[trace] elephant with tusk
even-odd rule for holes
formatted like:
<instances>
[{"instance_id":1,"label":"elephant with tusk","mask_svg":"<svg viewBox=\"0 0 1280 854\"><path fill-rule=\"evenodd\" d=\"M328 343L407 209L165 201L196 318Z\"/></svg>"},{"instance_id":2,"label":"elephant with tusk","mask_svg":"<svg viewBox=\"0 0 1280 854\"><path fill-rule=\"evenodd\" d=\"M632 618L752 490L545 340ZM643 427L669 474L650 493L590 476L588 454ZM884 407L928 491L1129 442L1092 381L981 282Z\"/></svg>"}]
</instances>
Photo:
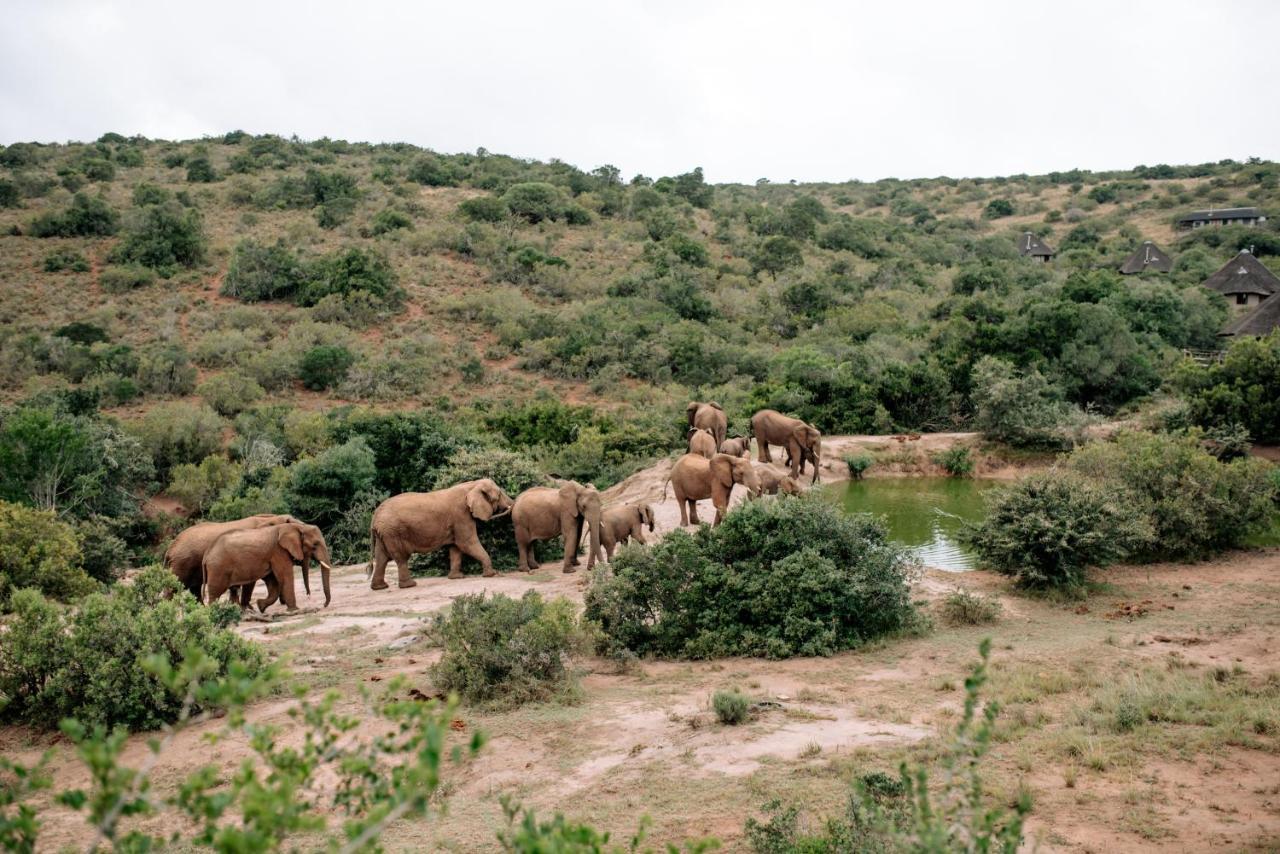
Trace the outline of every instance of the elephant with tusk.
<instances>
[{"instance_id":1,"label":"elephant with tusk","mask_svg":"<svg viewBox=\"0 0 1280 854\"><path fill-rule=\"evenodd\" d=\"M774 410L764 409L754 414L751 419L752 431L757 443L759 462L772 462L769 444L786 447L790 460L790 476L797 479L804 471L806 462L812 461L814 469L811 484L817 482L821 448L821 433L813 426L801 420L784 415Z\"/></svg>"},{"instance_id":2,"label":"elephant with tusk","mask_svg":"<svg viewBox=\"0 0 1280 854\"><path fill-rule=\"evenodd\" d=\"M595 564L601 540L602 500L594 486L587 486L571 481L564 481L557 487L534 487L523 492L517 498L511 514L519 552L519 569L527 573L540 567L533 550L533 542L562 536L564 541L563 572L572 573L578 563L577 552L584 525L589 525L590 539L586 569L590 570Z\"/></svg>"},{"instance_id":3,"label":"elephant with tusk","mask_svg":"<svg viewBox=\"0 0 1280 854\"><path fill-rule=\"evenodd\" d=\"M313 557L319 563L326 608L331 603L329 551L321 531L317 526L294 522L225 533L210 547L202 562L202 577L209 602L214 602L230 588L240 586L240 606L247 609L253 585L260 579L265 580L269 595L257 603L260 611L264 611L279 598L283 599L288 609L293 612L297 607L293 570L295 562L301 565L305 590L310 595L308 568Z\"/></svg>"},{"instance_id":4,"label":"elephant with tusk","mask_svg":"<svg viewBox=\"0 0 1280 854\"><path fill-rule=\"evenodd\" d=\"M302 523L291 515L275 514L260 514L232 521L200 523L187 528L178 534L167 549L163 558L164 566L171 570L198 601L202 599L202 563L206 553L220 537L229 532L255 529L288 523Z\"/></svg>"}]
</instances>

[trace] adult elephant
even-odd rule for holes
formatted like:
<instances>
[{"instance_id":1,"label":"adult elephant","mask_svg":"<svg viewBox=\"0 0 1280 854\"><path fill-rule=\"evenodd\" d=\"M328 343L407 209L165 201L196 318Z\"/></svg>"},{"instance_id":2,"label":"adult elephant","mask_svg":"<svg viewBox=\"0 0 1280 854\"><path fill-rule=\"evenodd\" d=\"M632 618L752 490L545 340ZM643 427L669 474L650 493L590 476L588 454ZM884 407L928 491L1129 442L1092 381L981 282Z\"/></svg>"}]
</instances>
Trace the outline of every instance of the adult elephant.
<instances>
[{"instance_id":1,"label":"adult elephant","mask_svg":"<svg viewBox=\"0 0 1280 854\"><path fill-rule=\"evenodd\" d=\"M736 437L727 439L719 446L719 452L739 457L748 457L750 452L750 437Z\"/></svg>"},{"instance_id":2,"label":"adult elephant","mask_svg":"<svg viewBox=\"0 0 1280 854\"><path fill-rule=\"evenodd\" d=\"M409 573L409 557L416 553L427 553L449 546L450 569L449 578L462 578L461 563L463 553L480 562L486 577L496 576L490 557L479 541L475 520L487 521L510 512L514 502L492 479L485 478L460 483L448 488L426 493L401 493L382 502L375 510L371 523L372 561L370 565L372 590L386 589L385 571L388 562L394 559L398 569L398 587L407 588L417 585Z\"/></svg>"},{"instance_id":3,"label":"adult elephant","mask_svg":"<svg viewBox=\"0 0 1280 854\"><path fill-rule=\"evenodd\" d=\"M614 505L603 510L600 540L603 554L602 560L611 560L617 545L633 540L642 544L646 543L643 533L644 526L652 533L655 528L655 516L651 505L644 503Z\"/></svg>"},{"instance_id":4,"label":"adult elephant","mask_svg":"<svg viewBox=\"0 0 1280 854\"><path fill-rule=\"evenodd\" d=\"M296 593L294 587L294 563L302 565L305 590L310 593L308 571L310 561L314 558L320 566L326 608L331 602L329 551L319 527L297 522L290 522L266 527L228 532L219 537L205 554L202 564L202 574L209 602L214 602L232 587L241 587L240 605L248 607L249 593L260 578L267 582L268 596L257 603L260 610L264 611L279 598L283 599L289 611L297 610Z\"/></svg>"},{"instance_id":5,"label":"adult elephant","mask_svg":"<svg viewBox=\"0 0 1280 854\"><path fill-rule=\"evenodd\" d=\"M293 516L281 514L261 514L226 522L207 522L194 525L180 532L167 549L163 561L165 566L170 569L192 595L201 601L202 563L206 553L221 536L234 531L249 530L288 523L302 523Z\"/></svg>"},{"instance_id":6,"label":"adult elephant","mask_svg":"<svg viewBox=\"0 0 1280 854\"><path fill-rule=\"evenodd\" d=\"M688 444L688 452L698 454L709 459L717 453L717 444L712 432L702 428L691 428L688 432L687 438Z\"/></svg>"},{"instance_id":7,"label":"adult elephant","mask_svg":"<svg viewBox=\"0 0 1280 854\"><path fill-rule=\"evenodd\" d=\"M719 525L726 512L734 484L740 484L747 488L750 499L760 496L760 482L757 474L749 460L724 454L717 454L709 460L696 454L686 454L676 461L668 478L680 508L682 526L699 523L696 502L710 497L716 510L713 525ZM666 484L664 483L663 500L666 496Z\"/></svg>"},{"instance_id":8,"label":"adult elephant","mask_svg":"<svg viewBox=\"0 0 1280 854\"><path fill-rule=\"evenodd\" d=\"M564 573L576 572L578 546L586 523L590 528L590 540L588 552L587 569L593 568L600 547L602 516L602 501L596 488L565 480L557 487L534 487L526 490L517 497L512 512L512 517L519 554L519 570L528 572L538 569L540 565L533 552L533 542L562 536L564 543Z\"/></svg>"},{"instance_id":9,"label":"adult elephant","mask_svg":"<svg viewBox=\"0 0 1280 854\"><path fill-rule=\"evenodd\" d=\"M820 457L821 434L816 428L799 419L793 418L770 409L757 411L751 418L752 430L757 443L759 462L772 462L769 444L786 447L790 459L791 477L796 478L803 473L806 461L812 461L814 469L812 483L818 479L818 468Z\"/></svg>"},{"instance_id":10,"label":"adult elephant","mask_svg":"<svg viewBox=\"0 0 1280 854\"><path fill-rule=\"evenodd\" d=\"M713 434L716 449L724 442L727 432L727 417L719 403L713 402L704 402L692 401L687 406L686 411L688 427L704 429Z\"/></svg>"}]
</instances>

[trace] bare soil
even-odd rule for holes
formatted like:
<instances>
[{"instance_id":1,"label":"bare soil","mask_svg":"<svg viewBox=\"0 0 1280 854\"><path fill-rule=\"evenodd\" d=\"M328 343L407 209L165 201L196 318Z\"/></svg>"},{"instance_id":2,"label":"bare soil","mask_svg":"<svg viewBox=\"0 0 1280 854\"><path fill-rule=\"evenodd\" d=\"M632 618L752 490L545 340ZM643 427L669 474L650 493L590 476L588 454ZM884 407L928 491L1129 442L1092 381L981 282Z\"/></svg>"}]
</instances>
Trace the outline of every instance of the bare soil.
<instances>
[{"instance_id":1,"label":"bare soil","mask_svg":"<svg viewBox=\"0 0 1280 854\"><path fill-rule=\"evenodd\" d=\"M491 850L503 817L497 797L509 793L544 815L559 811L627 838L647 814L653 845L715 835L729 851L744 850L743 824L773 798L800 805L810 825L843 811L854 776L876 770L893 772L904 758L926 759L960 714L963 680L981 637L993 637L991 697L1002 701L1001 730L989 761L988 784L1003 799L1025 786L1035 798L1027 847L1043 851L1276 850L1280 843L1280 742L1275 731L1212 739L1194 724L1148 723L1126 738L1088 731L1079 720L1106 687L1133 674L1171 671L1212 674L1224 668L1258 684L1280 678L1280 549L1235 553L1207 564L1118 567L1106 573L1107 588L1081 604L1020 596L997 574L925 571L915 587L924 606L957 587L996 598L1003 607L1000 621L984 627L938 627L926 636L889 641L825 659L643 662L623 672L606 660L582 661L582 700L502 712L465 708L461 738L480 728L490 739L478 760L447 772L448 814L398 825L383 839L388 850ZM549 562L537 573L421 579L413 589L370 591L363 566L341 567L333 575L333 606L322 609L315 594L296 615L273 609L269 621L243 621L238 630L288 659L298 684L339 691L352 712L360 710L359 690L403 673L415 689L432 694L427 668L439 655L420 638L423 621L466 592L521 594L528 589L581 602L586 577ZM163 793L198 765L212 761L228 772L251 754L235 739L209 747L203 737L222 725L211 720L181 734L156 768L156 788ZM0 751L30 760L52 744L57 788L88 782L61 739L13 728L0 729ZM658 464L608 491L609 501L653 501L660 533L679 523L674 498L659 501L670 461ZM975 439L970 433L918 438L843 437L826 442L823 480L840 477L842 450L884 444L930 451ZM745 725L717 724L709 704L712 692L733 686L764 703ZM46 851L87 842L82 818L50 806L41 840ZM272 699L253 706L250 718L279 724L291 738L290 699ZM142 734L131 739L126 759L139 764L148 751Z\"/></svg>"}]
</instances>

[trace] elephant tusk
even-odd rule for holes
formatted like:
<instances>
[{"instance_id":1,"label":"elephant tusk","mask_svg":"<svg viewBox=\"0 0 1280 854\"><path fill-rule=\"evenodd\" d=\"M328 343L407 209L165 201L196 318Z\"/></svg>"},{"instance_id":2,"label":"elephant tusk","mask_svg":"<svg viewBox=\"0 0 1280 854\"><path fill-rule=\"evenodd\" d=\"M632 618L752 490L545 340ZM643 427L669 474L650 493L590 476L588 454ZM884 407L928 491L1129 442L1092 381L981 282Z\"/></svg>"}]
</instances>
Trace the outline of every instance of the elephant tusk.
<instances>
[{"instance_id":1,"label":"elephant tusk","mask_svg":"<svg viewBox=\"0 0 1280 854\"><path fill-rule=\"evenodd\" d=\"M332 571L332 566L324 561L317 561L324 570Z\"/></svg>"}]
</instances>

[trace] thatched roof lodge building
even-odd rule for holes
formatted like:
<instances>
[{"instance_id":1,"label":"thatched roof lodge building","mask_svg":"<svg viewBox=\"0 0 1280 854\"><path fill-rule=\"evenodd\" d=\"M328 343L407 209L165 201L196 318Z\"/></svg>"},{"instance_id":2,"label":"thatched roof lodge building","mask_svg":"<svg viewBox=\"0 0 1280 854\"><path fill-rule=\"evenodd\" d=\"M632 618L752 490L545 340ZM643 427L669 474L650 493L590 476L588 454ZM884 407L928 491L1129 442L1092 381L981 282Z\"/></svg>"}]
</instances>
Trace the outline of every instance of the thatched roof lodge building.
<instances>
[{"instance_id":1,"label":"thatched roof lodge building","mask_svg":"<svg viewBox=\"0 0 1280 854\"><path fill-rule=\"evenodd\" d=\"M1265 300L1280 291L1280 279L1258 260L1247 248L1204 281L1202 285L1227 297L1238 311L1244 311L1258 306Z\"/></svg>"},{"instance_id":2,"label":"thatched roof lodge building","mask_svg":"<svg viewBox=\"0 0 1280 854\"><path fill-rule=\"evenodd\" d=\"M1171 258L1161 250L1151 241L1146 241L1120 266L1120 273L1127 275L1132 275L1148 271L1167 273L1172 270L1173 263Z\"/></svg>"},{"instance_id":3,"label":"thatched roof lodge building","mask_svg":"<svg viewBox=\"0 0 1280 854\"><path fill-rule=\"evenodd\" d=\"M1262 337L1270 334L1280 328L1280 296L1274 295L1265 299L1255 308L1232 320L1218 334L1225 337L1252 336Z\"/></svg>"},{"instance_id":4,"label":"thatched roof lodge building","mask_svg":"<svg viewBox=\"0 0 1280 854\"><path fill-rule=\"evenodd\" d=\"M1018 239L1018 250L1021 255L1042 263L1050 260L1057 254L1050 246L1032 232L1027 231Z\"/></svg>"},{"instance_id":5,"label":"thatched roof lodge building","mask_svg":"<svg viewBox=\"0 0 1280 854\"><path fill-rule=\"evenodd\" d=\"M1257 207L1245 207L1241 208L1229 208L1194 211L1179 218L1176 223L1178 228L1186 230L1199 228L1212 225L1240 225L1253 226L1266 221L1266 217Z\"/></svg>"}]
</instances>

